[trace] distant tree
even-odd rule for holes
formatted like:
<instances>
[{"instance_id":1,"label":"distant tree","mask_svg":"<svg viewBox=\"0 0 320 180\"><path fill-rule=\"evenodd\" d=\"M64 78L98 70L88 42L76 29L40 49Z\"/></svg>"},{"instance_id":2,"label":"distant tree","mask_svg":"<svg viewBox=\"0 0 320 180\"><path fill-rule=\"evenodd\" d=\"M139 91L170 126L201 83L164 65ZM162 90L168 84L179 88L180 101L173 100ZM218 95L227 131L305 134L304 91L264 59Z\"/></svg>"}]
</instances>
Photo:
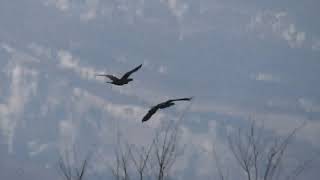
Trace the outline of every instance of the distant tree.
<instances>
[{"instance_id":1,"label":"distant tree","mask_svg":"<svg viewBox=\"0 0 320 180\"><path fill-rule=\"evenodd\" d=\"M178 128L177 124L172 124L168 123L163 129L156 132L153 139L151 143L144 146L140 146L129 144L120 143L116 149L115 154L115 163L111 167L111 171L113 175L114 179L119 180L140 179L138 180L149 179L165 180L170 176L170 171L178 156L181 155L182 149L179 143Z\"/></svg>"},{"instance_id":2,"label":"distant tree","mask_svg":"<svg viewBox=\"0 0 320 180\"><path fill-rule=\"evenodd\" d=\"M138 148L135 146L131 146L130 151L129 149L130 157L134 165L134 167L138 174L139 178L139 180L143 180L147 175L146 171L147 171L149 167L148 167L151 154L152 153L153 143L146 147L142 147Z\"/></svg>"},{"instance_id":3,"label":"distant tree","mask_svg":"<svg viewBox=\"0 0 320 180\"><path fill-rule=\"evenodd\" d=\"M174 127L170 128L170 124L168 124L168 126L165 130L165 131L162 137L161 134L156 134L155 139L154 137L153 155L156 159L156 164L158 165L154 168L155 170L157 179L160 180L167 179L165 178L169 177L170 171L177 158L180 154L181 150L181 147L179 143L178 128L179 127Z\"/></svg>"},{"instance_id":4,"label":"distant tree","mask_svg":"<svg viewBox=\"0 0 320 180\"><path fill-rule=\"evenodd\" d=\"M310 164L312 160L307 160L302 162L292 170L288 171L285 171L283 164L285 160L285 154L288 150L288 146L297 132L304 127L305 123L297 127L293 130L286 136L282 137L275 137L268 138L263 135L263 128L259 128L253 121L250 126L249 130L245 131L239 128L237 132L232 135L228 135L228 141L229 147L236 161L239 166L245 173L247 180L293 180L297 178ZM225 180L229 179L228 176L221 166L220 160L218 155L214 149L213 153L215 160L219 177L220 180Z\"/></svg>"},{"instance_id":5,"label":"distant tree","mask_svg":"<svg viewBox=\"0 0 320 180\"><path fill-rule=\"evenodd\" d=\"M60 155L58 163L58 170L63 180L83 180L85 179L85 175L88 167L89 156L88 156L84 159L78 162L74 162L77 157L75 154L70 155L72 154L66 150L63 155Z\"/></svg>"}]
</instances>

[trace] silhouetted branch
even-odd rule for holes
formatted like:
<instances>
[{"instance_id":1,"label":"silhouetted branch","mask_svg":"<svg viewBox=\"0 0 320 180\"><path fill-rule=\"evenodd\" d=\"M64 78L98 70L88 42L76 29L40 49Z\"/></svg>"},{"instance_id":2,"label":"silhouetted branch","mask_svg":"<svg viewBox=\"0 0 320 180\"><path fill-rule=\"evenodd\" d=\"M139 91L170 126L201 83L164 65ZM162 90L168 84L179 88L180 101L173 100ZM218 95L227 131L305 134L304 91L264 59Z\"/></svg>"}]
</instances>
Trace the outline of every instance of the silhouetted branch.
<instances>
[{"instance_id":1,"label":"silhouetted branch","mask_svg":"<svg viewBox=\"0 0 320 180\"><path fill-rule=\"evenodd\" d=\"M111 171L115 179L120 180L129 180L129 159L130 153L129 155L130 148L131 147L127 146L124 153L121 146L119 146L115 152L116 158L115 167L112 166L111 169Z\"/></svg>"},{"instance_id":2,"label":"silhouetted branch","mask_svg":"<svg viewBox=\"0 0 320 180\"><path fill-rule=\"evenodd\" d=\"M171 169L176 159L179 154L178 149L178 128L175 126L170 126L173 124L168 124L163 131L160 130L156 132L152 142L148 145L138 148L135 146L127 144L128 145L123 145L122 140L118 139L118 146L115 152L116 160L114 165L112 166L111 171L115 179L120 180L127 180L133 175L128 172L132 173L134 170L138 174L132 177L137 177L142 180L149 175L155 175L156 179L163 180L168 177Z\"/></svg>"},{"instance_id":3,"label":"silhouetted branch","mask_svg":"<svg viewBox=\"0 0 320 180\"><path fill-rule=\"evenodd\" d=\"M148 165L149 158L151 154L151 151L153 147L153 143L147 147L145 151L145 149L143 146L140 151L137 149L135 150L136 154L133 154L132 149L132 148L129 149L130 155L136 169L139 175L139 179L142 180L143 180L144 177L146 173L145 171Z\"/></svg>"},{"instance_id":4,"label":"silhouetted branch","mask_svg":"<svg viewBox=\"0 0 320 180\"><path fill-rule=\"evenodd\" d=\"M279 179L280 175L284 173L282 169L282 163L285 153L290 142L298 131L305 126L305 123L299 126L292 131L285 137L281 141L281 137L273 138L270 144L267 139L262 139L262 129L258 129L254 122L252 122L248 134L240 129L238 129L237 133L234 137L228 136L228 143L231 151L240 167L245 172L247 180L257 180L261 179L266 180ZM295 170L292 175L287 177L295 177L300 174L305 170L306 166L303 162ZM218 171L220 179L224 179L224 177L221 173L221 168L218 167ZM220 166L217 161L217 166Z\"/></svg>"},{"instance_id":5,"label":"silhouetted branch","mask_svg":"<svg viewBox=\"0 0 320 180\"><path fill-rule=\"evenodd\" d=\"M215 146L213 146L213 151L212 149L214 161L217 169L218 175L220 180L224 180L228 179L224 173L223 172L222 167L220 163L220 160L215 149Z\"/></svg>"},{"instance_id":6,"label":"silhouetted branch","mask_svg":"<svg viewBox=\"0 0 320 180\"><path fill-rule=\"evenodd\" d=\"M58 170L62 175L63 179L68 180L83 180L87 169L88 159L89 161L89 155L82 161L80 162L80 166L78 166L77 162L73 162L72 164L71 159L70 152L65 151L64 156L60 156L58 164ZM76 159L76 157L72 157L75 159Z\"/></svg>"},{"instance_id":7,"label":"silhouetted branch","mask_svg":"<svg viewBox=\"0 0 320 180\"><path fill-rule=\"evenodd\" d=\"M181 120L187 109L186 109L179 119L176 123L171 122L156 131L152 140L150 144L144 146L138 147L131 145L127 144L126 146L123 146L123 139L120 140L120 135L117 136L117 146L115 156L116 154L116 160L114 164L111 169L113 175L115 179L129 179L129 177L137 177L141 180L145 179L148 176L154 176L157 180L162 180L166 179L169 175L171 169L180 153L179 134L179 127ZM138 175L129 176L129 172L131 173L134 171L138 173ZM185 98L181 99L175 99L172 101L183 100L191 100L191 98Z\"/></svg>"},{"instance_id":8,"label":"silhouetted branch","mask_svg":"<svg viewBox=\"0 0 320 180\"><path fill-rule=\"evenodd\" d=\"M158 171L157 175L157 179L159 180L163 180L168 174L178 155L178 128L174 126L169 126L172 124L168 124L165 128L164 134L161 137L161 133L157 133L155 138L154 140L155 146L154 151L156 159Z\"/></svg>"}]
</instances>

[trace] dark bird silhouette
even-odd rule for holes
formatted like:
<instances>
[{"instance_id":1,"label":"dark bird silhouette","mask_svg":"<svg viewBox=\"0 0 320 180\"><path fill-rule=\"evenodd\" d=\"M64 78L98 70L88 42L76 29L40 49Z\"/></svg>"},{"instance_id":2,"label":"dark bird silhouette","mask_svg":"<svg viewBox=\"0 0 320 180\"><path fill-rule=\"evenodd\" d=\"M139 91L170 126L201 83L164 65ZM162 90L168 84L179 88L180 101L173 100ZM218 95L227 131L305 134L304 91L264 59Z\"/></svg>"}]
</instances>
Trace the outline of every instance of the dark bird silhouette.
<instances>
[{"instance_id":1,"label":"dark bird silhouette","mask_svg":"<svg viewBox=\"0 0 320 180\"><path fill-rule=\"evenodd\" d=\"M140 64L140 65L130 71L125 73L121 78L116 77L112 75L106 74L98 74L95 76L103 76L108 78L112 81L110 82L105 82L108 83L120 86L127 84L134 79L128 77L130 76L130 75L135 72L139 70L142 66L142 64Z\"/></svg>"},{"instance_id":2,"label":"dark bird silhouette","mask_svg":"<svg viewBox=\"0 0 320 180\"><path fill-rule=\"evenodd\" d=\"M143 117L142 122L148 121L152 116L153 115L160 109L168 108L169 107L175 105L174 101L188 101L192 100L192 97L188 98L184 98L176 99L171 99L156 105L152 107L151 108L145 116Z\"/></svg>"}]
</instances>

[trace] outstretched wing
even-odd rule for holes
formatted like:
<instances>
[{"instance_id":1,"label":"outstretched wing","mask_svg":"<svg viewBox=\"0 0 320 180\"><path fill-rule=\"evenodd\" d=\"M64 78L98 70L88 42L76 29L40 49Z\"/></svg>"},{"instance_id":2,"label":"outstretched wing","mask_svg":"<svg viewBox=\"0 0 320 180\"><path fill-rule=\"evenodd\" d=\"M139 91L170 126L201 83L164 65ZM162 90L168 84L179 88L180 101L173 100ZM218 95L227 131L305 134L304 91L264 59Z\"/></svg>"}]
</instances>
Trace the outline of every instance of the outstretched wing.
<instances>
[{"instance_id":1,"label":"outstretched wing","mask_svg":"<svg viewBox=\"0 0 320 180\"><path fill-rule=\"evenodd\" d=\"M186 98L172 99L168 100L168 102L181 101L188 101L192 100L192 97L188 97L190 98Z\"/></svg>"},{"instance_id":2,"label":"outstretched wing","mask_svg":"<svg viewBox=\"0 0 320 180\"><path fill-rule=\"evenodd\" d=\"M115 81L120 80L118 78L112 75L104 74L98 74L95 76L101 76L108 77L110 80Z\"/></svg>"},{"instance_id":3,"label":"outstretched wing","mask_svg":"<svg viewBox=\"0 0 320 180\"><path fill-rule=\"evenodd\" d=\"M144 122L148 120L153 116L151 115L154 115L157 111L159 109L158 106L153 106L155 107L152 107L144 117L143 116L142 122Z\"/></svg>"},{"instance_id":4,"label":"outstretched wing","mask_svg":"<svg viewBox=\"0 0 320 180\"><path fill-rule=\"evenodd\" d=\"M141 64L132 70L124 74L121 79L126 79L133 73L139 70L142 66L142 64Z\"/></svg>"}]
</instances>

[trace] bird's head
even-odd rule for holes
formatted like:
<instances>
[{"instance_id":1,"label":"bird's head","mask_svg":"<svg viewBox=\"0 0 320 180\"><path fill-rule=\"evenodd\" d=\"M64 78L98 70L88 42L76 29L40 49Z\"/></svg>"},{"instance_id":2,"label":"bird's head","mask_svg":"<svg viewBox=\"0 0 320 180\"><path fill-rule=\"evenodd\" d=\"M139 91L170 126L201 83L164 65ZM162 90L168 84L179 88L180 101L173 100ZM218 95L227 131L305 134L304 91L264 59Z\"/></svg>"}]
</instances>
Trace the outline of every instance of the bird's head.
<instances>
[{"instance_id":1,"label":"bird's head","mask_svg":"<svg viewBox=\"0 0 320 180\"><path fill-rule=\"evenodd\" d=\"M149 118L145 117L142 119L142 123L143 123L149 120Z\"/></svg>"}]
</instances>

